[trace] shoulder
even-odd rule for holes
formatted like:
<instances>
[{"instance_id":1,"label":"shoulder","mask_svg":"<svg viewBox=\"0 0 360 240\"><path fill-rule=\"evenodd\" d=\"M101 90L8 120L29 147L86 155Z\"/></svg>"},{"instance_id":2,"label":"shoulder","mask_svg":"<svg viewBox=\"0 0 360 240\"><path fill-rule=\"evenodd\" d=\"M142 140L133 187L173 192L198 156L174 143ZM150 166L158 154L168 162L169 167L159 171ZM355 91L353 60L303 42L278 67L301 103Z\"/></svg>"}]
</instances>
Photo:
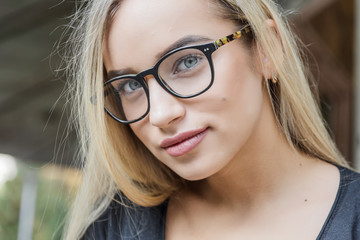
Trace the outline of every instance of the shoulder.
<instances>
[{"instance_id":1,"label":"shoulder","mask_svg":"<svg viewBox=\"0 0 360 240\"><path fill-rule=\"evenodd\" d=\"M347 210L351 207L360 207L360 175L359 173L343 167L339 167L340 175L340 184L338 192L337 201L340 203L338 207L345 207ZM357 210L360 211L360 209Z\"/></svg>"},{"instance_id":2,"label":"shoulder","mask_svg":"<svg viewBox=\"0 0 360 240\"><path fill-rule=\"evenodd\" d=\"M340 183L336 199L332 209L329 215L326 223L323 229L322 237L320 239L324 240L337 239L335 240L350 239L360 239L360 174L356 172L349 169L343 167L339 167L340 175Z\"/></svg>"},{"instance_id":3,"label":"shoulder","mask_svg":"<svg viewBox=\"0 0 360 240\"><path fill-rule=\"evenodd\" d=\"M166 212L166 203L152 207L142 207L133 203L124 197L120 197L117 195L103 214L89 226L81 240L118 240L125 239L129 240L133 239L156 240L163 238Z\"/></svg>"}]
</instances>

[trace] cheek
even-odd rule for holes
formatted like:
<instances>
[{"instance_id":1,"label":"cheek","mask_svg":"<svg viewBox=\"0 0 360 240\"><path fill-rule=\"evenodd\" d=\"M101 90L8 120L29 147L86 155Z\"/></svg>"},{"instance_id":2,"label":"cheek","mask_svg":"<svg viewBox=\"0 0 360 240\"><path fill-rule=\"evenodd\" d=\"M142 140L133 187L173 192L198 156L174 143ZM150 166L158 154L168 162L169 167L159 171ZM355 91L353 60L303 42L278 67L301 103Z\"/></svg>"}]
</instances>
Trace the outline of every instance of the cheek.
<instances>
[{"instance_id":1,"label":"cheek","mask_svg":"<svg viewBox=\"0 0 360 240\"><path fill-rule=\"evenodd\" d=\"M135 123L130 124L130 127L131 129L135 134L143 143L144 145L148 147L148 142L149 142L147 138L145 137L149 135L147 130L147 126L146 122L147 116L146 118L142 120Z\"/></svg>"},{"instance_id":2,"label":"cheek","mask_svg":"<svg viewBox=\"0 0 360 240\"><path fill-rule=\"evenodd\" d=\"M228 93L226 96L226 103L231 110L235 110L231 113L237 116L241 116L246 119L247 117L251 119L254 115L258 115L262 105L263 99L263 90L261 78L257 77L256 75L248 74L244 74L242 79L239 78L230 85L232 86L227 87L226 92Z\"/></svg>"},{"instance_id":3,"label":"cheek","mask_svg":"<svg viewBox=\"0 0 360 240\"><path fill-rule=\"evenodd\" d=\"M229 124L228 127L234 126L238 125L241 131L248 131L254 127L257 123L262 111L263 101L263 93L262 80L260 76L247 72L243 73L239 73L236 81L232 81L233 83L228 86L226 90L228 92L227 99L224 103L225 107L229 109L227 113L233 124Z\"/></svg>"},{"instance_id":4,"label":"cheek","mask_svg":"<svg viewBox=\"0 0 360 240\"><path fill-rule=\"evenodd\" d=\"M148 116L142 120L138 122L131 124L130 123L130 127L139 140L143 143L146 147L155 157L159 159L159 154L158 154L160 149L156 147L158 147L160 143L160 138L158 129L151 125L148 120Z\"/></svg>"},{"instance_id":5,"label":"cheek","mask_svg":"<svg viewBox=\"0 0 360 240\"><path fill-rule=\"evenodd\" d=\"M234 61L223 61L215 71L215 77L214 84L206 94L207 98L207 103L212 102L209 106L214 111L226 112L231 115L245 117L249 115L250 116L257 113L263 100L263 82L261 74L251 66L251 58L239 53L238 57L231 56L227 56L227 59L231 59Z\"/></svg>"},{"instance_id":6,"label":"cheek","mask_svg":"<svg viewBox=\"0 0 360 240\"><path fill-rule=\"evenodd\" d=\"M215 130L219 130L221 142L228 138L229 140L226 144L233 145L236 149L239 145L243 145L251 136L260 120L264 104L264 88L262 75L255 70L247 63L251 62L244 57L235 59L235 61L229 64L224 68L218 68L213 88L209 94L207 101L208 111L205 110L205 106L201 107L206 112L213 112L212 113L210 124L214 123Z\"/></svg>"}]
</instances>

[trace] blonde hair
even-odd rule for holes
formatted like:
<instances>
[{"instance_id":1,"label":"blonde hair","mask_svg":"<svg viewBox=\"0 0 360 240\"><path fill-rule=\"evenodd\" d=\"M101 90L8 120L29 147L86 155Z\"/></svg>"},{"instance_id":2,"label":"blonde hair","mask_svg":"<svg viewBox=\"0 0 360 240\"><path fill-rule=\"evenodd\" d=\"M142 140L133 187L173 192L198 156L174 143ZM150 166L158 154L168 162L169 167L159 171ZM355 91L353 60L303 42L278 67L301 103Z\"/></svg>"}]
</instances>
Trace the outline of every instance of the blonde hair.
<instances>
[{"instance_id":1,"label":"blonde hair","mask_svg":"<svg viewBox=\"0 0 360 240\"><path fill-rule=\"evenodd\" d=\"M103 86L105 73L102 56L105 36L112 17L122 1L106 0L96 0L80 6L70 25L70 29L74 29L70 38L71 50L68 66L69 86L71 96L73 118L80 139L83 171L83 180L69 217L64 239L78 239L86 229L107 207L116 193L121 192L134 203L144 206L153 206L161 203L184 185L185 181L175 174L152 155L149 151L136 137L127 125L119 124L106 115L103 108ZM347 165L328 133L313 95L310 89L300 51L285 19L281 16L277 5L271 0L210 0L216 3L217 8L223 17L235 21L247 21L251 27L257 43L271 62L279 80L277 84L269 84L268 87L274 110L279 126L290 145L304 153L338 165ZM273 19L277 29L267 27L264 23L269 19ZM277 52L281 46L281 60ZM95 99L96 104L91 104L90 99Z\"/></svg>"}]
</instances>

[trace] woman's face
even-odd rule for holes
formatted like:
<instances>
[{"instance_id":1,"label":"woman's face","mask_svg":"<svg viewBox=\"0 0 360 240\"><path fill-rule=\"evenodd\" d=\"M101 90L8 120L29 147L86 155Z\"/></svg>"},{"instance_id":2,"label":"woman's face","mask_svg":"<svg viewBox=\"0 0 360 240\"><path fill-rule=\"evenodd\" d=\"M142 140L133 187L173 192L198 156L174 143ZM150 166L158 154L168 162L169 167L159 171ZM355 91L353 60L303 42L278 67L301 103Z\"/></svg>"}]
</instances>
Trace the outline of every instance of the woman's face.
<instances>
[{"instance_id":1,"label":"woman's face","mask_svg":"<svg viewBox=\"0 0 360 240\"><path fill-rule=\"evenodd\" d=\"M162 88L151 75L145 78L149 88L150 100L150 112L144 119L129 125L135 134L158 159L183 178L189 180L200 180L213 175L222 170L232 162L241 158L242 154L254 148L253 139L259 138L259 122L263 121L264 97L263 77L261 71L257 70L257 58L253 56L250 49L239 40L235 40L214 52L212 56L215 74L214 83L208 91L196 97L188 99L181 99L171 95ZM216 40L239 30L232 22L223 19L216 15L215 8L206 0L125 0L121 4L115 16L107 36L104 54L104 60L107 71L116 71L129 68L133 69L137 73L155 65L158 60L157 56L181 38L191 35L205 37L211 41Z\"/></svg>"}]
</instances>

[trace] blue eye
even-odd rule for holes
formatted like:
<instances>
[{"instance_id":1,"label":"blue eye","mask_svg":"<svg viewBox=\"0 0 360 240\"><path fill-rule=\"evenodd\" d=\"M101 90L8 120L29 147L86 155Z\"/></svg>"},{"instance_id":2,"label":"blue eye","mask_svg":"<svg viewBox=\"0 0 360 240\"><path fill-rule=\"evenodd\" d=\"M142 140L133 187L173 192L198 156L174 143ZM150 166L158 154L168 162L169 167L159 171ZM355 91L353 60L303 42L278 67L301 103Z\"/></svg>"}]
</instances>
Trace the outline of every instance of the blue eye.
<instances>
[{"instance_id":1,"label":"blue eye","mask_svg":"<svg viewBox=\"0 0 360 240\"><path fill-rule=\"evenodd\" d=\"M127 84L126 85L127 90L129 90L133 91L141 87L140 83L136 81L132 81Z\"/></svg>"},{"instance_id":2,"label":"blue eye","mask_svg":"<svg viewBox=\"0 0 360 240\"><path fill-rule=\"evenodd\" d=\"M199 60L195 57L188 57L190 58L185 58L187 59L183 60L183 64L186 68L190 68L196 65L198 61Z\"/></svg>"},{"instance_id":3,"label":"blue eye","mask_svg":"<svg viewBox=\"0 0 360 240\"><path fill-rule=\"evenodd\" d=\"M190 55L183 57L177 61L176 61L174 69L174 72L175 74L190 70L198 65L202 58L201 56L197 55Z\"/></svg>"},{"instance_id":4,"label":"blue eye","mask_svg":"<svg viewBox=\"0 0 360 240\"><path fill-rule=\"evenodd\" d=\"M129 80L125 82L120 86L119 91L124 93L125 94L130 94L135 91L142 87L140 83L137 81L133 80Z\"/></svg>"}]
</instances>

